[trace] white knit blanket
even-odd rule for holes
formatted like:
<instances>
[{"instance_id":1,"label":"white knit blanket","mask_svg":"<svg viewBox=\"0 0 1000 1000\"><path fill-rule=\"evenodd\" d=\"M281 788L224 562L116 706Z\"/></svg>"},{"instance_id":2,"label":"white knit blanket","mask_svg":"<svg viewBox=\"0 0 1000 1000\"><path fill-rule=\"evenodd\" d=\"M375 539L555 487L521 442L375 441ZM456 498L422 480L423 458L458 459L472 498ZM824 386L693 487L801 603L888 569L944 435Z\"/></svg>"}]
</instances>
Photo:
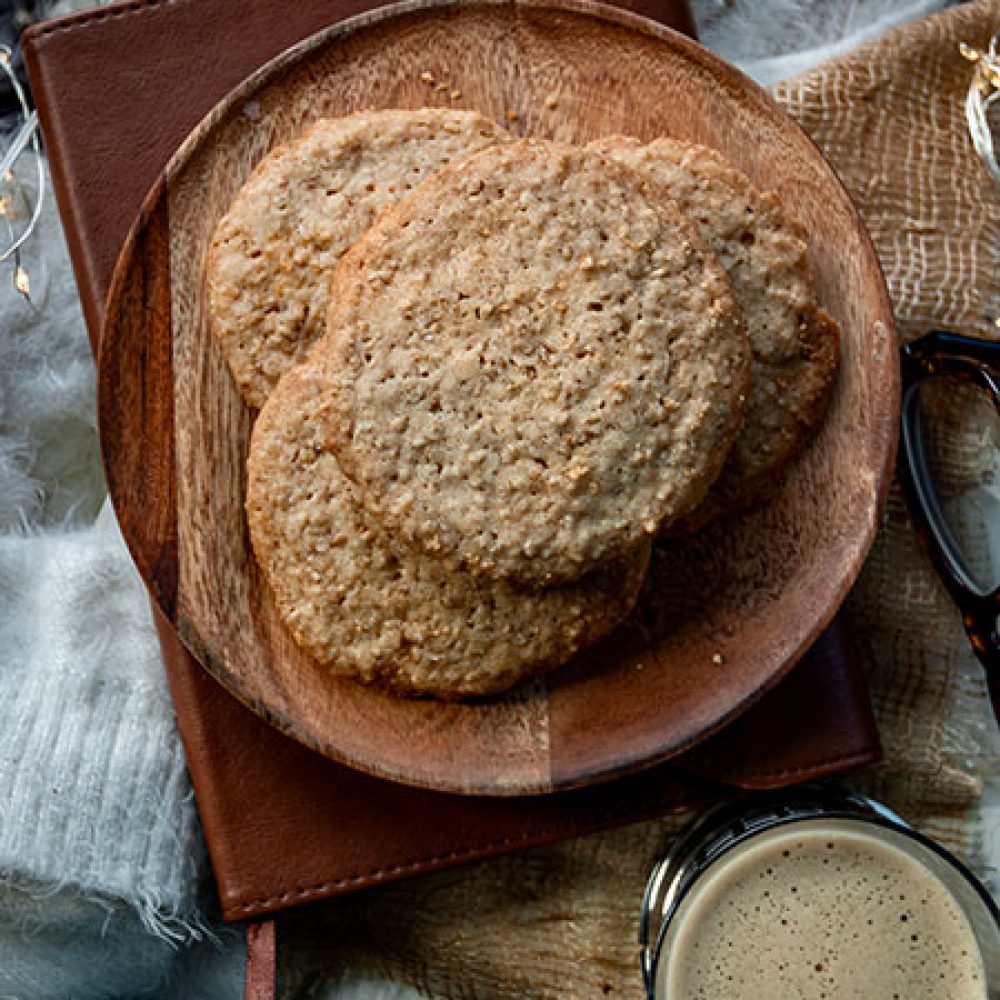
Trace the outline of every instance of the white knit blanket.
<instances>
[{"instance_id":1,"label":"white knit blanket","mask_svg":"<svg viewBox=\"0 0 1000 1000\"><path fill-rule=\"evenodd\" d=\"M37 312L14 291L9 268L0 266L0 998L80 1000L94 997L238 998L243 987L241 934L221 926L214 914L211 879L144 592L104 500L95 429L94 370L60 227L50 198L25 263L43 305ZM814 5L804 0L695 0L701 40L767 83L804 69L902 21L948 5L942 0L831 0ZM311 986L309 996L389 996L401 992L386 983Z\"/></svg>"}]
</instances>

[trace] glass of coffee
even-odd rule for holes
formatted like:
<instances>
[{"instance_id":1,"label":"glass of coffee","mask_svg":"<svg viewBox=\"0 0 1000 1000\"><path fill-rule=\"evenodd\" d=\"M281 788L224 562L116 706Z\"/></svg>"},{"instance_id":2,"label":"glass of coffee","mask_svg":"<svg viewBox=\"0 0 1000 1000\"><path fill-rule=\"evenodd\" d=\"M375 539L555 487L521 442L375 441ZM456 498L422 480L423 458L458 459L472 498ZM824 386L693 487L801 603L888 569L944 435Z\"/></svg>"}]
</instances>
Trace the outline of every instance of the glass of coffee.
<instances>
[{"instance_id":1,"label":"glass of coffee","mask_svg":"<svg viewBox=\"0 0 1000 1000\"><path fill-rule=\"evenodd\" d=\"M643 974L649 1000L848 1000L993 1000L1000 997L1000 912L987 891L958 860L885 807L862 796L817 785L784 794L737 801L710 810L685 831L651 873L644 900L640 928Z\"/></svg>"}]
</instances>

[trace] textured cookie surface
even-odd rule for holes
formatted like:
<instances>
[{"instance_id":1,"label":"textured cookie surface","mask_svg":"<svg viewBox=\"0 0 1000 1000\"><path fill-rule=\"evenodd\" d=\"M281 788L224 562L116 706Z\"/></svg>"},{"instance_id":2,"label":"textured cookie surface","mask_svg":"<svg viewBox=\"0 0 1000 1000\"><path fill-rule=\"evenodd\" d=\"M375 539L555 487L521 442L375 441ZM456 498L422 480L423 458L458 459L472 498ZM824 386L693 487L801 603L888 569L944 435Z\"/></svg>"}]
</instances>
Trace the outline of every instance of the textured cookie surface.
<instances>
[{"instance_id":1,"label":"textured cookie surface","mask_svg":"<svg viewBox=\"0 0 1000 1000\"><path fill-rule=\"evenodd\" d=\"M217 228L208 261L208 294L212 327L245 400L259 409L283 372L302 359L324 329L330 275L342 255L371 224L377 213L407 193L423 178L448 163L504 139L508 133L475 113L460 110L423 109L374 112L316 122L299 138L274 150L257 166Z\"/></svg>"},{"instance_id":2,"label":"textured cookie surface","mask_svg":"<svg viewBox=\"0 0 1000 1000\"><path fill-rule=\"evenodd\" d=\"M573 585L534 593L448 571L439 561L418 554L387 537L357 503L355 487L341 473L335 456L321 444L327 383L306 364L286 374L257 419L251 443L247 508L253 548L275 594L280 614L298 643L331 671L399 692L451 698L499 692L529 674L556 667L615 626L634 605L648 561L649 546Z\"/></svg>"},{"instance_id":3,"label":"textured cookie surface","mask_svg":"<svg viewBox=\"0 0 1000 1000\"><path fill-rule=\"evenodd\" d=\"M780 471L802 449L824 412L838 363L840 335L833 320L817 305L807 262L805 237L798 224L789 218L775 194L758 192L747 178L712 149L663 138L646 146L633 139L614 137L591 144L593 148L633 167L666 188L699 228L727 270L736 299L745 313L752 352L751 389L742 427L720 475L701 506L672 530L691 530L766 497L780 483Z\"/></svg>"},{"instance_id":4,"label":"textured cookie surface","mask_svg":"<svg viewBox=\"0 0 1000 1000\"><path fill-rule=\"evenodd\" d=\"M329 433L344 470L360 487L365 506L388 530L449 564L487 577L534 584L573 580L641 543L666 521L692 510L714 479L737 429L749 378L748 345L740 314L720 265L679 211L645 194L639 174L593 152L553 143L519 142L495 147L445 169L384 215L348 255L337 272L328 335L316 350L338 387Z\"/></svg>"}]
</instances>

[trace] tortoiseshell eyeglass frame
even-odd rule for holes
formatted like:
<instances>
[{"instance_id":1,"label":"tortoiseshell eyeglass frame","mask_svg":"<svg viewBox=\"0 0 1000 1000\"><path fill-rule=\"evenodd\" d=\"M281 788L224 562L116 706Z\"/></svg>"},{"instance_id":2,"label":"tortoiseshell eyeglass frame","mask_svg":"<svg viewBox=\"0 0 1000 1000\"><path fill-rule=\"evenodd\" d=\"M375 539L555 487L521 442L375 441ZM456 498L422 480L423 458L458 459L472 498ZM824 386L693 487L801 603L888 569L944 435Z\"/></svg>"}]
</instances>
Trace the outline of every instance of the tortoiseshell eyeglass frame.
<instances>
[{"instance_id":1,"label":"tortoiseshell eyeglass frame","mask_svg":"<svg viewBox=\"0 0 1000 1000\"><path fill-rule=\"evenodd\" d=\"M899 476L910 512L921 539L942 581L961 612L963 625L976 655L985 669L994 715L1000 724L1000 637L997 620L1000 613L1000 586L984 592L967 567L959 545L944 514L935 489L918 401L920 385L929 378L943 376L961 379L986 390L1000 416L1000 343L942 331L933 331L901 348L902 385L901 430L899 457Z\"/></svg>"}]
</instances>

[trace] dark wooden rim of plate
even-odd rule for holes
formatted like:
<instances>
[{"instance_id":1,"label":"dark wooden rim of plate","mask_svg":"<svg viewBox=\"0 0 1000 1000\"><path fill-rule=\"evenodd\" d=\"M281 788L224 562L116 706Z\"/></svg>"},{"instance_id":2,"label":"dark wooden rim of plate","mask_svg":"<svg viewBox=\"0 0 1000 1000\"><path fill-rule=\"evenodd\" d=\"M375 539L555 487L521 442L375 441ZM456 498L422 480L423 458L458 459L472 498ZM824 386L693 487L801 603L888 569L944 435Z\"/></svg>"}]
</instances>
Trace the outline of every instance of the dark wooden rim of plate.
<instances>
[{"instance_id":1,"label":"dark wooden rim of plate","mask_svg":"<svg viewBox=\"0 0 1000 1000\"><path fill-rule=\"evenodd\" d=\"M476 775L466 772L455 754L429 768L424 761L387 761L302 730L282 708L261 700L230 667L216 659L181 626L180 637L207 669L236 697L285 733L331 757L375 775L423 787L467 794L500 795L538 794L575 788L631 773L674 756L711 735L748 708L788 672L829 623L854 582L875 535L885 505L895 457L898 416L899 377L891 306L872 243L844 188L809 138L764 90L700 45L644 17L588 0L513 0L465 2L458 0L409 0L340 22L288 50L247 79L209 113L178 150L147 197L119 257L110 287L99 353L98 392L102 454L110 493L127 544L142 576L168 620L177 628L178 532L173 484L173 383L155 372L155 359L170 359L170 275L143 272L142 261L162 256L169 233L165 201L170 184L235 107L276 82L293 67L331 45L402 18L485 9L587 17L664 42L711 77L727 96L752 101L755 113L778 118L801 151L808 148L826 174L825 182L851 215L854 238L872 289L874 326L882 339L871 360L881 382L879 409L868 429L875 459L868 470L870 502L856 531L838 552L838 578L827 586L823 608L801 623L779 659L725 707L717 707L668 740L617 744L601 736L600 746L555 768L550 761L532 773ZM151 432L135 455L115 418L122 412L123 370L141 373L125 404L142 408L143 426ZM139 334L122 324L124 303L140 303ZM127 341L141 346L142 359L124 366L122 345ZM146 337L146 324L166 310L167 321L159 336ZM594 693L599 693L592 666L582 668ZM149 503L139 507L132 501L149 486Z\"/></svg>"}]
</instances>

